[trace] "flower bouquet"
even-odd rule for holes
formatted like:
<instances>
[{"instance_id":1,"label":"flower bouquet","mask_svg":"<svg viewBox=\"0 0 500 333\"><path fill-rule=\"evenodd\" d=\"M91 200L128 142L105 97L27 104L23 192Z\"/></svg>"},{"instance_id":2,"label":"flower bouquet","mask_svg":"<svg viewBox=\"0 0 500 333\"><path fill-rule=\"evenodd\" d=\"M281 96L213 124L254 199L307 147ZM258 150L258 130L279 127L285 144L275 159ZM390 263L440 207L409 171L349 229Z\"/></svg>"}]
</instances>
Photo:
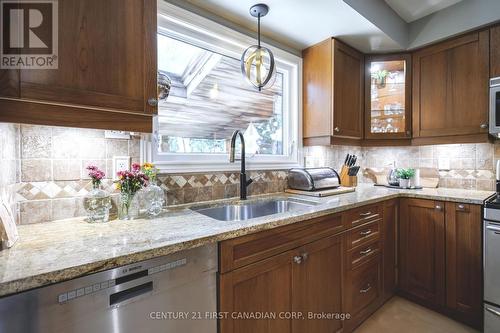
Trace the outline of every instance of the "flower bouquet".
<instances>
[{"instance_id":1,"label":"flower bouquet","mask_svg":"<svg viewBox=\"0 0 500 333\"><path fill-rule=\"evenodd\" d=\"M135 199L135 196L137 192L148 184L149 177L141 171L141 166L135 162L132 166L131 171L121 171L117 173L118 179L115 183L117 188L120 192L120 199L118 211L118 218L122 220L128 220L136 218L138 215L138 211L139 207Z\"/></svg>"}]
</instances>

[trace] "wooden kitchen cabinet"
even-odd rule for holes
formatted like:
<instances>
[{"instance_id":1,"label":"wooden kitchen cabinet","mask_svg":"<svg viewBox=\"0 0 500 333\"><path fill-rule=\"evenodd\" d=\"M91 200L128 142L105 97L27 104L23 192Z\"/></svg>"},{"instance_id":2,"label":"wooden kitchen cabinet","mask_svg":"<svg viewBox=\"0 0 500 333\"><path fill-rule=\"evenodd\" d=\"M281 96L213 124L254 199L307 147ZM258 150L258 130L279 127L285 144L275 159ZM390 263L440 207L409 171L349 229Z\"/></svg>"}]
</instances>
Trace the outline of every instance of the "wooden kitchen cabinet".
<instances>
[{"instance_id":1,"label":"wooden kitchen cabinet","mask_svg":"<svg viewBox=\"0 0 500 333\"><path fill-rule=\"evenodd\" d=\"M400 290L408 297L431 307L443 306L445 301L445 222L444 203L439 201L403 198L400 202L399 261Z\"/></svg>"},{"instance_id":2,"label":"wooden kitchen cabinet","mask_svg":"<svg viewBox=\"0 0 500 333\"><path fill-rule=\"evenodd\" d=\"M490 78L500 77L500 26L495 26L490 29Z\"/></svg>"},{"instance_id":3,"label":"wooden kitchen cabinet","mask_svg":"<svg viewBox=\"0 0 500 333\"><path fill-rule=\"evenodd\" d=\"M411 139L411 54L394 54L388 55L367 56L365 63L365 139Z\"/></svg>"},{"instance_id":4,"label":"wooden kitchen cabinet","mask_svg":"<svg viewBox=\"0 0 500 333\"><path fill-rule=\"evenodd\" d=\"M341 236L331 236L244 267L220 275L220 311L232 314L257 313L269 313L277 316L277 318L251 319L235 318L230 317L220 321L220 332L272 332L338 332L342 330L343 322L339 320L325 319L315 319L309 320L306 316L310 313L340 313L342 309L342 257L343 249ZM304 314L304 318L283 317L294 313Z\"/></svg>"},{"instance_id":5,"label":"wooden kitchen cabinet","mask_svg":"<svg viewBox=\"0 0 500 333\"><path fill-rule=\"evenodd\" d=\"M446 306L454 315L458 319L464 321L470 325L480 329L482 322L482 231L481 206L469 204L446 202Z\"/></svg>"},{"instance_id":6,"label":"wooden kitchen cabinet","mask_svg":"<svg viewBox=\"0 0 500 333\"><path fill-rule=\"evenodd\" d=\"M383 274L382 281L383 279L383 297L385 301L389 299L397 292L398 278L397 271L398 267L397 262L398 227L399 211L399 201L397 199L384 202L381 232L382 236L382 246L383 252L382 256Z\"/></svg>"},{"instance_id":7,"label":"wooden kitchen cabinet","mask_svg":"<svg viewBox=\"0 0 500 333\"><path fill-rule=\"evenodd\" d=\"M324 145L348 143L359 143L363 136L363 113L364 57L362 53L333 38L330 38L303 51L303 128L305 145Z\"/></svg>"},{"instance_id":8,"label":"wooden kitchen cabinet","mask_svg":"<svg viewBox=\"0 0 500 333\"><path fill-rule=\"evenodd\" d=\"M342 260L343 248L341 236L332 236L306 245L299 249L293 259L302 258L301 264L296 262L292 270L292 311L302 313L306 315L309 313L319 314L324 313L337 314L342 312ZM305 332L314 332L321 333L340 332L344 326L342 320L328 319L308 319L305 320L299 319L292 321L292 332L296 333Z\"/></svg>"},{"instance_id":9,"label":"wooden kitchen cabinet","mask_svg":"<svg viewBox=\"0 0 500 333\"><path fill-rule=\"evenodd\" d=\"M155 0L110 0L105 2L97 0L60 0L58 4L59 16L58 69L46 70L0 70L0 121L52 125L99 128L151 132L152 116L157 111L154 102L148 103L148 99L157 97L156 73L157 69L156 22L157 12Z\"/></svg>"},{"instance_id":10,"label":"wooden kitchen cabinet","mask_svg":"<svg viewBox=\"0 0 500 333\"><path fill-rule=\"evenodd\" d=\"M471 142L486 141L488 137L488 89L489 67L489 30L483 30L449 40L422 49L413 53L413 88L412 92L413 108L413 143L420 144L425 144L448 142Z\"/></svg>"}]
</instances>

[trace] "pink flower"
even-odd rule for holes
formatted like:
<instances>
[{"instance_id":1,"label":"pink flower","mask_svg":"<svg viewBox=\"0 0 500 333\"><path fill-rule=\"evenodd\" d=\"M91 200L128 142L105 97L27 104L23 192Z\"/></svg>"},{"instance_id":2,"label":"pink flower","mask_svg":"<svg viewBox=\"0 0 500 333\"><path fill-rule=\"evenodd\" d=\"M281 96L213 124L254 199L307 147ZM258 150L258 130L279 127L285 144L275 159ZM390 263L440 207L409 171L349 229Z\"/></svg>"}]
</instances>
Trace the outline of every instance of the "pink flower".
<instances>
[{"instance_id":1,"label":"pink flower","mask_svg":"<svg viewBox=\"0 0 500 333\"><path fill-rule=\"evenodd\" d=\"M132 172L136 172L140 171L141 167L140 168L140 164L136 163L133 163L132 166Z\"/></svg>"}]
</instances>

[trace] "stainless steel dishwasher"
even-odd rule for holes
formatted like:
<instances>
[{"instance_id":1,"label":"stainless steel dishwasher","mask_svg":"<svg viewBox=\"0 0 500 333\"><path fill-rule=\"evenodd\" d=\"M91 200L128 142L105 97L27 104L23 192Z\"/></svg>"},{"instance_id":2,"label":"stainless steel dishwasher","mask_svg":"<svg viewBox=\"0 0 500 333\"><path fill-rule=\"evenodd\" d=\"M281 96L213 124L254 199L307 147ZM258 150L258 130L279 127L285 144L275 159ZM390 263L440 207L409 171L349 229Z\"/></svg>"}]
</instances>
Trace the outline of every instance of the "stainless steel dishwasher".
<instances>
[{"instance_id":1,"label":"stainless steel dishwasher","mask_svg":"<svg viewBox=\"0 0 500 333\"><path fill-rule=\"evenodd\" d=\"M216 286L217 252L216 244L193 249L129 265L5 297L0 298L0 332L45 333L91 332L104 333L150 332L215 333L218 327L213 315L216 310Z\"/></svg>"}]
</instances>

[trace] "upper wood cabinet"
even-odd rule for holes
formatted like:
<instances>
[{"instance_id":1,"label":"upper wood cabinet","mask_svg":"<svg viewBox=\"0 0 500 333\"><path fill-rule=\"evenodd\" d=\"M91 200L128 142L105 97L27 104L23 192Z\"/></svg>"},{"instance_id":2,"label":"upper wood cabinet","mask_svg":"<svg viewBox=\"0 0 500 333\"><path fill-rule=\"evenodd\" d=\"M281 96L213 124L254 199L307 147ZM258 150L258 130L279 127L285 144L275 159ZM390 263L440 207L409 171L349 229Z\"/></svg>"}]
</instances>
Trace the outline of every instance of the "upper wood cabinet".
<instances>
[{"instance_id":1,"label":"upper wood cabinet","mask_svg":"<svg viewBox=\"0 0 500 333\"><path fill-rule=\"evenodd\" d=\"M413 137L415 142L428 143L446 142L438 138L448 136L447 142L470 142L486 140L488 131L488 89L489 67L489 30L472 33L419 50L413 54Z\"/></svg>"},{"instance_id":2,"label":"upper wood cabinet","mask_svg":"<svg viewBox=\"0 0 500 333\"><path fill-rule=\"evenodd\" d=\"M490 78L500 77L500 26L496 26L490 29Z\"/></svg>"},{"instance_id":3,"label":"upper wood cabinet","mask_svg":"<svg viewBox=\"0 0 500 333\"><path fill-rule=\"evenodd\" d=\"M406 139L411 137L411 54L396 54L394 55L366 56L365 62L365 139Z\"/></svg>"},{"instance_id":4,"label":"upper wood cabinet","mask_svg":"<svg viewBox=\"0 0 500 333\"><path fill-rule=\"evenodd\" d=\"M58 5L58 69L46 70L37 69L7 70L0 71L0 105L0 121L55 125L143 131L151 132L151 115L157 112L155 102L148 103L148 99L157 97L156 75L157 71L156 19L157 15L156 0L88 0L84 1L72 0L59 0Z\"/></svg>"},{"instance_id":5,"label":"upper wood cabinet","mask_svg":"<svg viewBox=\"0 0 500 333\"><path fill-rule=\"evenodd\" d=\"M364 58L363 54L335 39L330 38L303 51L303 96L304 100L303 119L304 145L329 145L335 143L359 143L363 135L362 117L363 113Z\"/></svg>"},{"instance_id":6,"label":"upper wood cabinet","mask_svg":"<svg viewBox=\"0 0 500 333\"><path fill-rule=\"evenodd\" d=\"M428 305L435 306L444 305L445 297L445 224L444 203L437 201L405 198L401 200L400 215L400 251L399 256L400 278L400 288L407 295Z\"/></svg>"}]
</instances>

